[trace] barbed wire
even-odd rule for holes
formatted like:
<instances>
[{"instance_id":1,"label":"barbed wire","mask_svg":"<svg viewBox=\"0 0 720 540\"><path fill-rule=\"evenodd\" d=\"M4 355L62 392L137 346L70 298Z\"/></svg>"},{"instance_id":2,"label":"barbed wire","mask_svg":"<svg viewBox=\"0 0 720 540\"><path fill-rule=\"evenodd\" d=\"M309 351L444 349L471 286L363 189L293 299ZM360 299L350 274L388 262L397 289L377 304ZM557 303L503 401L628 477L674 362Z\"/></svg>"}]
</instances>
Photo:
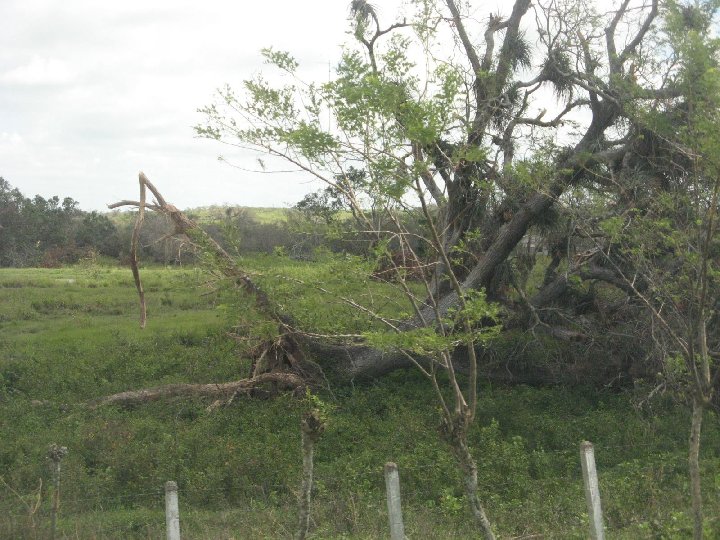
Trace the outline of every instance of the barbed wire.
<instances>
[{"instance_id":1,"label":"barbed wire","mask_svg":"<svg viewBox=\"0 0 720 540\"><path fill-rule=\"evenodd\" d=\"M481 468L478 486L482 497L503 496L503 492L531 493L561 487L563 493L582 493L583 487L579 454L581 441L575 441L563 448L556 441L548 447L521 439L521 453L526 459L515 476L493 478L485 476ZM126 521L118 524L107 524L79 522L82 529L95 531L100 537L120 538L132 533L150 534L163 529L164 487L128 493L99 493L83 496L65 495L61 509L61 525L69 532L68 524L84 515L130 509L128 505L138 504L136 509L151 513L125 517ZM685 464L687 449L666 440L632 443L606 444L601 440L592 442L600 463L598 469L601 487L619 481L617 474L613 475L613 468L632 463L632 469L619 471L639 482L651 475L678 474L675 467ZM297 470L297 478L281 482L244 483L240 480L227 485L201 485L179 482L179 499L194 501L212 499L229 507L221 509L210 506L190 506L182 513L188 521L195 513L241 507L249 508L257 501L270 506L283 506L299 492L300 474ZM357 469L351 468L337 473L337 463L315 463L317 499L330 496L335 499L349 496L353 484L362 481L374 491L382 491L384 464ZM406 462L401 457L398 464L403 496L417 504L418 497L439 502L446 492L430 493L438 490L438 485L426 490L417 486L432 472L443 471L453 464L449 461ZM11 529L29 527L32 520L39 529L47 529L48 507L39 508L34 514L27 511L12 512L12 506L0 501L0 511ZM605 519L607 532L624 531L648 520L637 523ZM625 452L629 454L608 461L613 464L603 470L604 452ZM611 490L602 498L605 504L612 506L615 494ZM544 476L532 470L533 465L546 468L551 474ZM578 511L584 512L582 497L578 494ZM329 466L335 469L333 476L325 473ZM279 498L275 499L272 492L278 492ZM358 486L358 494L366 488ZM638 452L649 447L652 451ZM710 518L711 523L720 518ZM575 519L574 513L567 518Z\"/></svg>"},{"instance_id":2,"label":"barbed wire","mask_svg":"<svg viewBox=\"0 0 720 540\"><path fill-rule=\"evenodd\" d=\"M240 496L252 499L251 491L257 492L258 498L268 499L273 491L292 493L296 491L294 480L289 482L256 484L249 486L179 486L180 498L195 499L201 496L218 495L228 498ZM582 479L580 473L580 463L572 465L576 474L572 476L560 476L538 477L530 473L521 475L518 479L492 480L484 479L481 471L477 486L485 491L493 492L508 489L539 487L545 485L562 484L582 486ZM149 502L153 499L163 499L165 489L160 488L152 490L121 494L101 494L85 497L65 496L63 506L79 510L84 506L88 510L92 507L97 507L110 509L118 503L126 502ZM398 467L402 478L415 480L420 479L429 471L441 469L436 463L414 464L405 464L401 462ZM351 483L361 479L374 481L380 485L383 477L382 466L370 470L360 471L344 471L340 476L343 483ZM667 462L685 463L685 455L670 455L660 463L651 463L637 470L638 474L656 470L660 471ZM323 486L326 480L316 466L316 482ZM27 511L18 513L6 513L7 516L28 517ZM411 494L417 493L417 489L411 489L406 486L404 492ZM601 480L609 473L599 470ZM41 509L34 515L41 515L46 512ZM563 455L571 451L557 451ZM559 464L564 466L568 463L564 460Z\"/></svg>"},{"instance_id":3,"label":"barbed wire","mask_svg":"<svg viewBox=\"0 0 720 540\"><path fill-rule=\"evenodd\" d=\"M260 498L267 499L272 491L287 492L295 492L294 481L279 483L263 483L246 486L179 486L179 493L185 498L193 499L200 496L221 495L225 497L242 496L252 498L250 492L255 491ZM148 499L164 497L164 489L160 488L152 490L121 494L100 494L84 497L65 496L63 504L66 507L82 507L84 503L96 503L84 506L113 507L113 503L128 502L149 502ZM578 463L573 465L576 473L574 477L563 476L539 477L530 473L515 480L511 479L505 481L485 480L480 470L479 487L489 491L507 488L515 488L530 483L534 485L581 482L579 458ZM398 466L401 476L415 480L424 476L429 471L442 469L436 463L408 464L400 462ZM375 480L378 485L382 483L382 467L379 466L373 470L359 471L344 471L339 475L343 480L331 484L350 483L361 479ZM661 463L650 463L638 470L638 473L657 470L671 462L684 464L686 458L684 454L666 455ZM320 469L316 465L316 481L321 484L326 484ZM600 469L599 473L601 478L609 473ZM5 515L27 516L27 512ZM558 464L565 466L568 463L564 460ZM564 454L564 450L556 453Z\"/></svg>"}]
</instances>

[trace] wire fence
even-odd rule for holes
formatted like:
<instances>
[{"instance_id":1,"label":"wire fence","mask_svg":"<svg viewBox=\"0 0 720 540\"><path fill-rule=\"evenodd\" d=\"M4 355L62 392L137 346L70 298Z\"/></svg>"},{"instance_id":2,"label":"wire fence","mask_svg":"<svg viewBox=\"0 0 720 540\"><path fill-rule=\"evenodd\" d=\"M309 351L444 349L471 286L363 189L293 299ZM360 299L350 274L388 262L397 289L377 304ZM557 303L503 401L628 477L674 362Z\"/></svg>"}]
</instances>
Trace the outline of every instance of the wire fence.
<instances>
[{"instance_id":1,"label":"wire fence","mask_svg":"<svg viewBox=\"0 0 720 540\"><path fill-rule=\"evenodd\" d=\"M9 495L0 498L0 537L37 539L52 538L157 538L165 535L165 489L160 487L125 493L87 493L69 492L63 495L56 533L51 528L53 508L49 503L51 491ZM510 471L496 471L489 477L480 465L478 490L492 517L494 507L501 507L505 516L514 514L517 520L528 520L526 530L540 538L563 537L559 531L566 530L568 537L586 532L592 517L585 503L585 486L581 470L579 447L576 443L566 449L537 449L529 452L564 473L518 478ZM235 486L198 485L188 481L179 485L180 519L184 538L284 538L293 534L294 500L300 485L292 480ZM622 508L630 496L662 497L663 479L678 483L683 477L686 460L685 448L659 448L656 443L622 445L598 445L595 453L600 459L598 483L606 515L602 519L608 534L623 533L625 537L652 537L660 529L687 527L687 511L682 506L668 516L669 524L643 513L635 515ZM341 520L351 529L371 530L387 537L388 512L381 494L384 490L383 462L368 470L331 471L330 467L316 466L316 478L314 527L323 527L323 520L338 520L337 512L347 513ZM428 477L437 474L438 464L405 462L398 463L404 511L410 516L406 533L409 538L424 538L421 528L428 524L445 522L456 524L448 527L447 538L463 538L457 523L468 521L462 492L450 481L432 497L421 487ZM533 505L543 497L551 499L557 511L553 518L555 533L546 532L554 526L540 525L533 533ZM619 471L602 466L603 453L623 451L638 457L628 459L629 466ZM656 493L629 493L655 482ZM651 447L658 459L649 463L641 462ZM718 519L709 514L706 526L720 527ZM334 490L340 483L343 487L341 491ZM341 483L333 475L342 475ZM71 484L72 477L62 480ZM358 486L356 493L350 486Z\"/></svg>"}]
</instances>

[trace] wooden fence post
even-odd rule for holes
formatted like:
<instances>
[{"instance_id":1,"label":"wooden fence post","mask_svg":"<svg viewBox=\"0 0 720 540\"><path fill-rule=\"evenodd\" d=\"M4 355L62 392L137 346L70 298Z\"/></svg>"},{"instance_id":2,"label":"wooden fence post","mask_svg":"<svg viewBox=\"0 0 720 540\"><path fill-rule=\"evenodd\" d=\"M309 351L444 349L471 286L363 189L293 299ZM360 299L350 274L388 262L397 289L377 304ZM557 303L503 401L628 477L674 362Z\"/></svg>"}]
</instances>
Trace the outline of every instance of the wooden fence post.
<instances>
[{"instance_id":1,"label":"wooden fence post","mask_svg":"<svg viewBox=\"0 0 720 540\"><path fill-rule=\"evenodd\" d=\"M172 481L168 481L165 485L166 524L167 540L180 540L180 525L179 518L178 495L178 487L176 482Z\"/></svg>"},{"instance_id":2,"label":"wooden fence post","mask_svg":"<svg viewBox=\"0 0 720 540\"><path fill-rule=\"evenodd\" d=\"M68 452L67 448L54 443L50 445L47 456L53 462L53 494L51 512L51 540L55 540L56 536L57 522L57 518L59 510L60 498L60 483L61 461Z\"/></svg>"},{"instance_id":3,"label":"wooden fence post","mask_svg":"<svg viewBox=\"0 0 720 540\"><path fill-rule=\"evenodd\" d=\"M387 503L391 535L391 540L405 540L404 527L402 516L400 492L400 485L398 468L395 463L389 462L385 464L384 470L387 498Z\"/></svg>"},{"instance_id":4,"label":"wooden fence post","mask_svg":"<svg viewBox=\"0 0 720 540\"><path fill-rule=\"evenodd\" d=\"M604 529L598 479L594 455L594 449L592 443L587 441L583 441L580 446L581 464L585 490L586 499L590 521L590 535L592 540L605 540Z\"/></svg>"}]
</instances>

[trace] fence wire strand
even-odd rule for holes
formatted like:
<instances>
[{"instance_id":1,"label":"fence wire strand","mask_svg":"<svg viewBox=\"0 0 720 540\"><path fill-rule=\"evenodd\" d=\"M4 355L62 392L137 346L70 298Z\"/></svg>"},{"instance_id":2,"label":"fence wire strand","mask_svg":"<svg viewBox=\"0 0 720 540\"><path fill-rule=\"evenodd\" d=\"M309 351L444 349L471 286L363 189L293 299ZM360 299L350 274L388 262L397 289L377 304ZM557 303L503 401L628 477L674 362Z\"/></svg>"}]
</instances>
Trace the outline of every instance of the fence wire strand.
<instances>
[{"instance_id":1,"label":"fence wire strand","mask_svg":"<svg viewBox=\"0 0 720 540\"><path fill-rule=\"evenodd\" d=\"M155 531L164 528L164 489L159 488L114 495L100 493L77 497L65 495L60 511L61 520L66 531L70 531L74 520L76 526L90 527L103 537L120 537L129 530ZM559 475L544 477L525 476L514 478L486 478L481 472L478 485L482 497L502 496L505 491L516 490L521 504L523 495L532 490L544 492L543 487L565 486L565 491L582 492L583 486L580 463L580 444L575 442L566 449L546 449L541 446L523 448L528 458L546 458L550 461L549 468L564 471ZM272 492L280 493L281 498L297 495L299 477L286 482L268 482L248 486L234 484L220 487L209 485L199 486L180 482L178 493L182 508L183 501L196 501L213 498L241 501L250 509L256 500L282 505L273 497ZM631 451L640 448L654 448L656 457L644 466L632 470L630 474L646 477L650 475L666 473L668 467L673 468L686 461L685 449L656 443L622 444L605 444L601 442L594 445L596 458L600 457L600 488L615 480L603 479L603 453L613 451ZM411 500L418 496L417 486L430 472L438 470L438 463L404 463L400 459L398 465L400 475L402 496ZM374 483L377 489L384 490L382 465L368 469L343 471L341 481L348 485L362 481ZM91 525L84 516L118 510L137 510L152 513L148 515L141 514L126 523ZM41 508L32 515L27 511L3 512L4 519L9 521L43 523L46 529L49 512L48 508ZM315 464L316 482L332 486L333 482L323 475L324 464ZM638 453L637 457L624 456L622 462L614 458L612 467L649 457ZM631 525L609 522L606 518L606 530L610 532L622 530ZM185 517L191 520L194 512L203 511L199 506L187 506ZM612 507L613 493L603 494L603 506ZM710 517L706 522L715 523L720 517ZM578 516L567 516L574 520ZM258 496L250 495L253 490Z\"/></svg>"}]
</instances>

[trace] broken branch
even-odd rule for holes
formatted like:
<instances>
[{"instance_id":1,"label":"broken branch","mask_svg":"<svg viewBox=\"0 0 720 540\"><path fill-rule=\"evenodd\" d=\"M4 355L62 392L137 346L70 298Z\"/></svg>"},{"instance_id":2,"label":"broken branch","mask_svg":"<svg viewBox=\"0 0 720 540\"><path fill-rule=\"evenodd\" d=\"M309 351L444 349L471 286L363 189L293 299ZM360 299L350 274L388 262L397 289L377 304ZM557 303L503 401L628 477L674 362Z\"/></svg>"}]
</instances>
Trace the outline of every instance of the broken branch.
<instances>
[{"instance_id":1,"label":"broken branch","mask_svg":"<svg viewBox=\"0 0 720 540\"><path fill-rule=\"evenodd\" d=\"M306 386L306 381L298 375L286 372L276 372L274 373L264 373L251 378L224 383L198 384L173 384L133 391L127 391L103 397L88 403L91 408L109 405L131 406L175 397L229 397L239 392L248 392L265 384L273 383L285 389L296 389Z\"/></svg>"}]
</instances>

